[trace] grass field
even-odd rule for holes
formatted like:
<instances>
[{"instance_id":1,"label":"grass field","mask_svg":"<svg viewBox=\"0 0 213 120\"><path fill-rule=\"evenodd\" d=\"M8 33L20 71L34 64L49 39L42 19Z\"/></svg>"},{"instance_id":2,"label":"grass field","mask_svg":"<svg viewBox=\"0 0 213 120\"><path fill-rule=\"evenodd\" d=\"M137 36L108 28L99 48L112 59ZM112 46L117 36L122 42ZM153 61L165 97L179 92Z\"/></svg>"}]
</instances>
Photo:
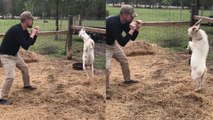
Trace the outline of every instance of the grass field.
<instances>
[{"instance_id":1,"label":"grass field","mask_svg":"<svg viewBox=\"0 0 213 120\"><path fill-rule=\"evenodd\" d=\"M40 20L35 20L34 22L34 26L38 25L40 27L40 31L55 31L56 29L56 25L55 20L51 19L52 20L44 20L49 22L43 22L43 20L38 19ZM4 33L13 25L19 23L19 20L15 19L0 19L0 33ZM101 20L84 20L82 24L84 25L82 26L87 26L104 27L105 25L105 21ZM68 28L68 20L59 20L59 29L62 30L67 30Z\"/></svg>"},{"instance_id":2,"label":"grass field","mask_svg":"<svg viewBox=\"0 0 213 120\"><path fill-rule=\"evenodd\" d=\"M189 26L180 26L176 27L172 26L160 27L154 27L144 26L146 27L142 27L141 31L138 37L137 36L137 40L142 40L153 43L156 43L161 46L166 48L170 48L169 50L179 51L181 50L185 50L186 47L188 42L189 38L187 35L187 30ZM135 8L135 12L139 15L134 19L140 19L144 21L144 22L157 21L190 21L190 14L189 9L157 9L139 8ZM109 12L110 16L119 14L118 13L120 8L118 7L107 6L106 8ZM201 28L205 30L209 36L209 40L213 40L213 35L211 31L213 30L213 27L205 26L201 26ZM201 14L205 16L209 16L212 14L211 11L206 10L200 11Z\"/></svg>"},{"instance_id":3,"label":"grass field","mask_svg":"<svg viewBox=\"0 0 213 120\"><path fill-rule=\"evenodd\" d=\"M190 19L190 10L188 9L157 9L141 8L135 8L135 12L139 15L135 18L137 19L141 19L146 22L147 21L189 21ZM106 8L107 11L108 9L109 15L117 15L119 12L120 7L114 7L107 5ZM204 16L208 16L213 15L213 13L209 10L201 10L199 14L202 14Z\"/></svg>"}]
</instances>

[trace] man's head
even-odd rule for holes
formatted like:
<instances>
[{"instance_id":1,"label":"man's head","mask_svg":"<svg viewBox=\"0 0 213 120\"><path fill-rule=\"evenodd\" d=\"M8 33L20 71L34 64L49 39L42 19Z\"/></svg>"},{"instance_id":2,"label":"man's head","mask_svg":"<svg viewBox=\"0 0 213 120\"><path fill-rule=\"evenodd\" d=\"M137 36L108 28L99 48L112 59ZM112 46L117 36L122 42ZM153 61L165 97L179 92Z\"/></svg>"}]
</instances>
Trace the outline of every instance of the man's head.
<instances>
[{"instance_id":1,"label":"man's head","mask_svg":"<svg viewBox=\"0 0 213 120\"><path fill-rule=\"evenodd\" d=\"M131 5L125 4L121 6L120 11L120 16L122 16L124 20L124 22L131 22L134 18L135 16L136 18L136 12L135 14L134 9Z\"/></svg>"},{"instance_id":2,"label":"man's head","mask_svg":"<svg viewBox=\"0 0 213 120\"><path fill-rule=\"evenodd\" d=\"M26 23L29 28L32 28L34 17L29 11L25 11L21 13L20 17L21 23Z\"/></svg>"}]
</instances>

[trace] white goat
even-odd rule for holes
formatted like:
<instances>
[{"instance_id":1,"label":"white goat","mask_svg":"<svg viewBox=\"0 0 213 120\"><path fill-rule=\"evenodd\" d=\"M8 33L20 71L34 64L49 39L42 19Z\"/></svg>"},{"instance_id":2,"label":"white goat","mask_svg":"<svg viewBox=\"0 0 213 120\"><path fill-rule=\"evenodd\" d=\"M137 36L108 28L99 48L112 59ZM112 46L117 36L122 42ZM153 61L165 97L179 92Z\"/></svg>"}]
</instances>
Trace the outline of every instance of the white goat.
<instances>
[{"instance_id":1,"label":"white goat","mask_svg":"<svg viewBox=\"0 0 213 120\"><path fill-rule=\"evenodd\" d=\"M94 42L87 33L86 33L84 28L82 28L79 32L79 38L80 36L83 40L84 41L83 52L82 61L83 59L83 70L86 71L87 75L87 79L89 79L92 74L92 77L94 77L94 69L93 65L94 59L94 44L95 46ZM88 73L87 68L88 67L90 67L91 70L91 74Z\"/></svg>"},{"instance_id":2,"label":"white goat","mask_svg":"<svg viewBox=\"0 0 213 120\"><path fill-rule=\"evenodd\" d=\"M200 28L200 23L199 25L195 25L189 28L188 30L188 34L192 39L192 41L189 41L188 48L186 49L191 49L192 52L190 66L191 64L191 76L193 80L194 82L195 80L196 87L195 91L197 91L201 90L204 77L207 71L206 62L207 57L209 49L208 38L206 32L201 29Z\"/></svg>"}]
</instances>

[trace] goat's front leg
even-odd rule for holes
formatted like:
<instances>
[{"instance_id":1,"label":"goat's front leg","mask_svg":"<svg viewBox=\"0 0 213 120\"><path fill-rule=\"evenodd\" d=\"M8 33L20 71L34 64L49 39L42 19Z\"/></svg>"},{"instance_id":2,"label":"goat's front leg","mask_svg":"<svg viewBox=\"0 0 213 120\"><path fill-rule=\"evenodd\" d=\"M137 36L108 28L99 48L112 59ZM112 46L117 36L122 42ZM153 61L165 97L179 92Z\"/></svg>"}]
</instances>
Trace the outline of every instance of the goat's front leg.
<instances>
[{"instance_id":1,"label":"goat's front leg","mask_svg":"<svg viewBox=\"0 0 213 120\"><path fill-rule=\"evenodd\" d=\"M83 64L83 70L86 70L86 56L84 52L83 54L83 58L82 56Z\"/></svg>"},{"instance_id":2,"label":"goat's front leg","mask_svg":"<svg viewBox=\"0 0 213 120\"><path fill-rule=\"evenodd\" d=\"M190 42L189 40L188 45L186 49L190 55L191 53L192 55L192 45L193 47L192 43L193 44L191 40Z\"/></svg>"},{"instance_id":3,"label":"goat's front leg","mask_svg":"<svg viewBox=\"0 0 213 120\"><path fill-rule=\"evenodd\" d=\"M87 80L90 79L89 73L87 69L85 70L87 75Z\"/></svg>"}]
</instances>

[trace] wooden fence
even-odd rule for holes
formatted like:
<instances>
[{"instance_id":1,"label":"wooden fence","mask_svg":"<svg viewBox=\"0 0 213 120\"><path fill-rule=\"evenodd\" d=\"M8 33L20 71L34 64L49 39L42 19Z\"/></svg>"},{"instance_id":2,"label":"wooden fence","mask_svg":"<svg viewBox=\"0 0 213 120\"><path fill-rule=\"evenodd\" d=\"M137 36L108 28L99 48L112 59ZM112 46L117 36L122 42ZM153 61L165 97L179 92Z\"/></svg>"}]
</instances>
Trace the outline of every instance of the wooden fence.
<instances>
[{"instance_id":1,"label":"wooden fence","mask_svg":"<svg viewBox=\"0 0 213 120\"><path fill-rule=\"evenodd\" d=\"M203 16L194 15L193 19L194 18L196 20L198 20L202 18L202 21L210 23L213 23L213 18L211 18Z\"/></svg>"}]
</instances>

